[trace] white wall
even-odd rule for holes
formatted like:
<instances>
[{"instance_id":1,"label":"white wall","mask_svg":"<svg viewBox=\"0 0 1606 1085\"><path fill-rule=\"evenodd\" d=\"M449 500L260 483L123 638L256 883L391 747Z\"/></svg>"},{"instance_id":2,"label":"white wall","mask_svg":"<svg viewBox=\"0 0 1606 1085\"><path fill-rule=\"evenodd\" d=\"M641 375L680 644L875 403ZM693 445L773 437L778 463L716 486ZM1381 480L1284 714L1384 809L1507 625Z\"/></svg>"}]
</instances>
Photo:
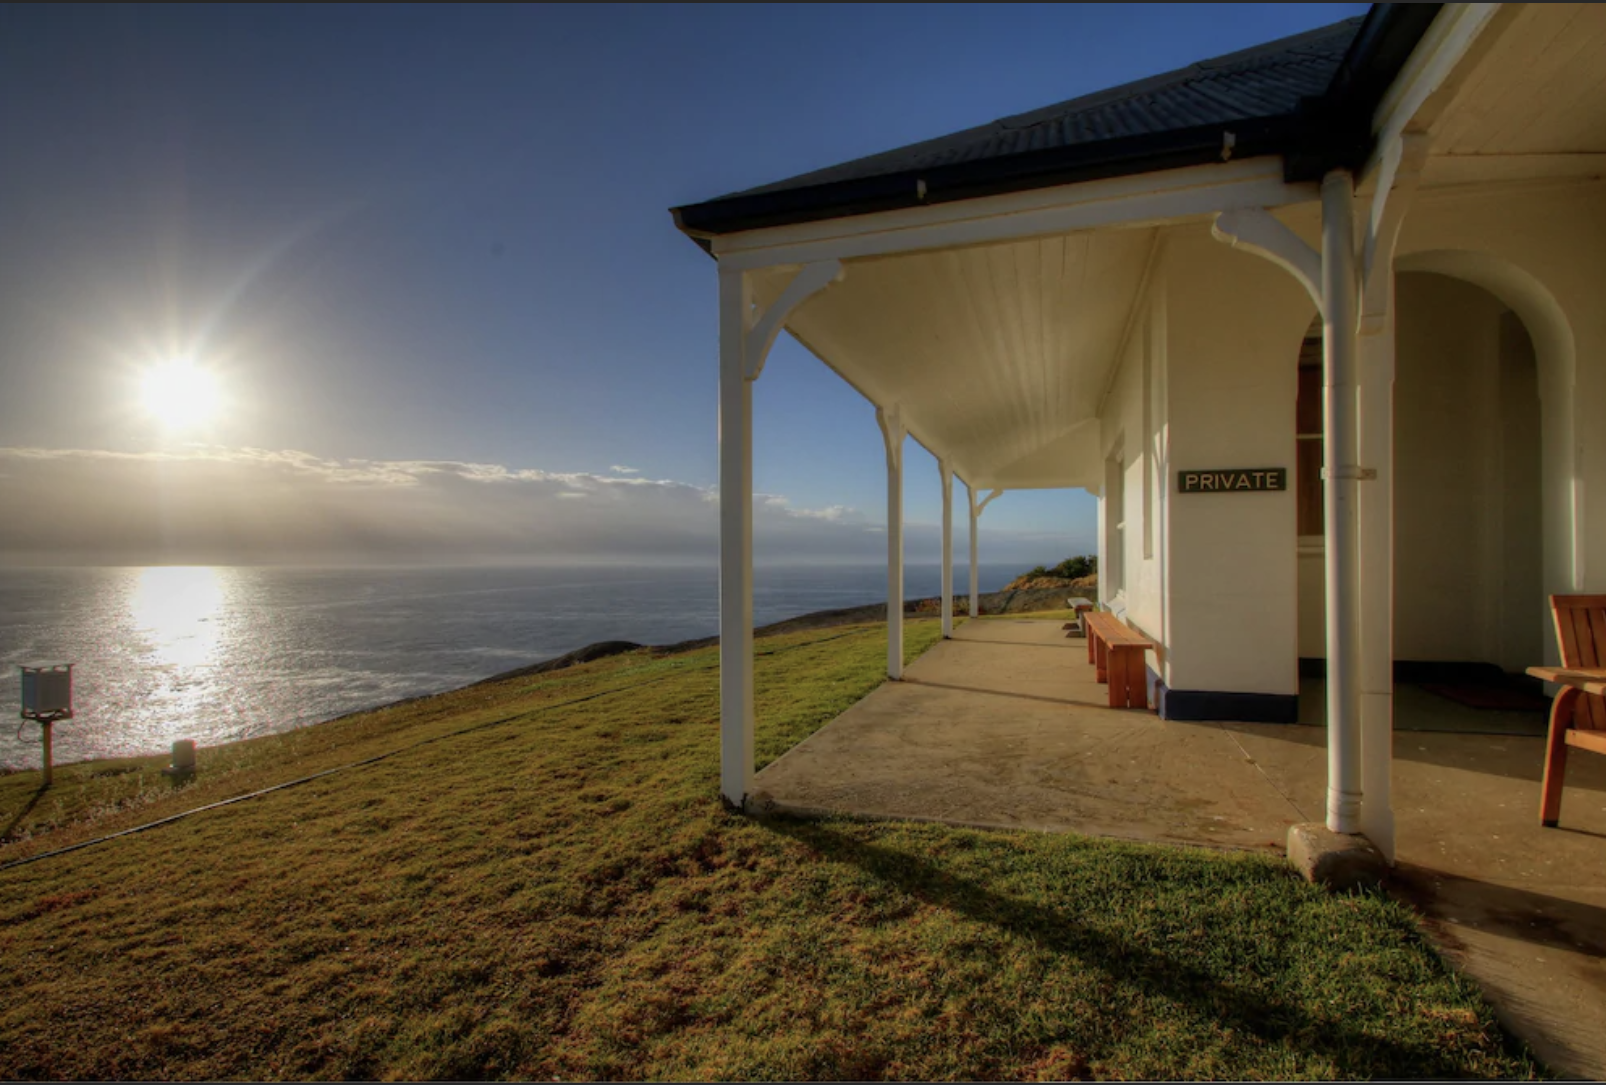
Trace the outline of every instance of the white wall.
<instances>
[{"instance_id":1,"label":"white wall","mask_svg":"<svg viewBox=\"0 0 1606 1085\"><path fill-rule=\"evenodd\" d=\"M1395 481L1397 589L1395 659L1486 659L1513 670L1555 653L1544 592L1606 591L1606 435L1593 421L1606 397L1606 264L1606 184L1421 192L1405 221L1395 263L1400 272ZM1293 493L1178 495L1175 478L1181 468L1293 467L1297 354L1315 307L1286 271L1213 240L1203 226L1167 229L1141 317L1148 337L1128 342L1100 426L1106 452L1120 441L1126 462L1126 589L1118 603L1134 623L1164 643L1163 660L1150 660L1173 689L1289 694L1297 691L1297 655L1322 656L1321 561L1297 556ZM1300 233L1311 233L1307 207L1286 216ZM1514 400L1532 377L1540 402ZM1532 342L1513 332L1507 308L1515 311ZM1462 282L1405 274L1411 271L1445 273ZM1512 527L1534 519L1541 524L1537 535ZM1152 535L1147 556L1142 546L1145 516ZM1537 466L1531 453L1536 433L1542 448Z\"/></svg>"},{"instance_id":2,"label":"white wall","mask_svg":"<svg viewBox=\"0 0 1606 1085\"><path fill-rule=\"evenodd\" d=\"M1497 603L1505 581L1498 536L1501 528L1500 476L1501 416L1499 394L1502 303L1476 286L1438 275L1399 274L1396 285L1396 358L1394 448L1395 613L1395 659L1488 661L1495 655Z\"/></svg>"},{"instance_id":3,"label":"white wall","mask_svg":"<svg viewBox=\"0 0 1606 1085\"><path fill-rule=\"evenodd\" d=\"M1606 435L1596 421L1600 404L1606 403L1606 307L1600 301L1606 282L1601 254L1606 251L1606 186L1599 181L1421 192L1404 222L1395 265L1400 269L1441 272L1482 286L1517 313L1533 341L1540 392L1542 564L1542 589L1528 611L1527 626L1543 639L1548 661L1557 658L1543 592L1606 592Z\"/></svg>"},{"instance_id":4,"label":"white wall","mask_svg":"<svg viewBox=\"0 0 1606 1085\"><path fill-rule=\"evenodd\" d=\"M1492 662L1517 672L1543 658L1543 643L1531 618L1541 590L1539 407L1534 349L1520 321L1494 295L1463 281L1434 274L1405 272L1397 276L1394 455L1395 610L1393 655L1395 659ZM1323 569L1320 550L1300 554L1300 655L1325 657Z\"/></svg>"},{"instance_id":5,"label":"white wall","mask_svg":"<svg viewBox=\"0 0 1606 1085\"><path fill-rule=\"evenodd\" d=\"M1298 569L1298 653L1301 658L1326 658L1325 601L1325 553L1321 545L1299 550L1297 561Z\"/></svg>"},{"instance_id":6,"label":"white wall","mask_svg":"<svg viewBox=\"0 0 1606 1085\"><path fill-rule=\"evenodd\" d=\"M1297 586L1294 491L1179 495L1175 476L1183 469L1283 467L1293 476L1297 355L1315 307L1293 277L1269 262L1217 242L1203 226L1172 231L1162 257L1165 295L1167 462L1165 472L1166 683L1173 689L1278 694L1297 693Z\"/></svg>"},{"instance_id":7,"label":"white wall","mask_svg":"<svg viewBox=\"0 0 1606 1085\"><path fill-rule=\"evenodd\" d=\"M1162 389L1165 381L1164 328L1155 326L1165 311L1153 288L1138 301L1131 332L1125 344L1101 424L1102 452L1107 461L1118 452L1121 458L1125 523L1122 554L1123 574L1119 593L1112 577L1103 574L1109 570L1115 534L1109 519L1109 486L1101 503L1101 601L1121 615L1127 622L1163 644L1165 639L1162 563L1158 541L1163 528L1165 429ZM1149 653L1148 664L1159 672L1161 653Z\"/></svg>"},{"instance_id":8,"label":"white wall","mask_svg":"<svg viewBox=\"0 0 1606 1085\"><path fill-rule=\"evenodd\" d=\"M1475 539L1455 539L1455 553L1464 556L1475 543L1487 560L1451 591L1480 593L1475 616L1466 600L1445 602L1440 622L1466 620L1475 625L1456 634L1424 627L1441 604L1423 589L1424 577L1438 576L1433 566L1415 577L1400 565L1402 540L1396 535L1396 571L1410 582L1396 582L1394 658L1484 660L1514 671L1541 659L1557 662L1546 593L1606 590L1606 446L1589 405L1606 402L1606 307L1600 306L1606 245L1606 184L1568 182L1421 191L1406 217L1396 255L1399 283L1410 283L1413 271L1432 271L1484 289L1461 296L1471 308L1440 311L1436 324L1452 337L1467 320L1481 327L1480 353L1494 352L1495 368L1480 371L1479 396L1462 406L1482 413L1452 435L1483 475L1482 503L1501 512L1481 518ZM1323 656L1320 559L1301 560L1300 655ZM1411 297L1397 296L1397 378L1410 383L1427 377L1407 371L1426 362L1412 350L1434 352L1432 328L1412 324ZM1419 517L1412 496L1395 490L1396 531ZM1403 561L1420 572L1425 562L1408 537ZM1396 448L1395 470L1409 475L1413 468ZM1491 422L1488 396L1504 408ZM1540 399L1536 405L1527 389L1537 382ZM1464 389L1451 387L1448 393L1465 401ZM1536 534L1517 528L1524 523L1536 524Z\"/></svg>"},{"instance_id":9,"label":"white wall","mask_svg":"<svg viewBox=\"0 0 1606 1085\"><path fill-rule=\"evenodd\" d=\"M1506 580L1497 595L1493 660L1509 671L1520 671L1544 659L1549 619L1543 604L1542 431L1536 354L1529 334L1515 313L1508 311L1501 317L1497 398L1501 408L1500 433L1499 497L1502 504L1502 532L1494 559ZM1535 621L1535 610L1541 610L1541 620Z\"/></svg>"}]
</instances>

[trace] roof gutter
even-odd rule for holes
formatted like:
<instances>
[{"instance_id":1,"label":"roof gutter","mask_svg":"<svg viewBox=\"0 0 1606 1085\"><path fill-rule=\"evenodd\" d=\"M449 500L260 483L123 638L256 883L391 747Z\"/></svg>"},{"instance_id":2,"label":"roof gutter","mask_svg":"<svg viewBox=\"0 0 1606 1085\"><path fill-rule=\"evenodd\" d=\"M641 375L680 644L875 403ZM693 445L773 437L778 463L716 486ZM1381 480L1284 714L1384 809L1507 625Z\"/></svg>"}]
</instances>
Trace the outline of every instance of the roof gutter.
<instances>
[{"instance_id":1,"label":"roof gutter","mask_svg":"<svg viewBox=\"0 0 1606 1085\"><path fill-rule=\"evenodd\" d=\"M701 242L721 234L938 204L999 194L1280 153L1294 135L1292 115L1278 115L1060 148L837 182L797 189L737 196L671 209L677 227Z\"/></svg>"}]
</instances>

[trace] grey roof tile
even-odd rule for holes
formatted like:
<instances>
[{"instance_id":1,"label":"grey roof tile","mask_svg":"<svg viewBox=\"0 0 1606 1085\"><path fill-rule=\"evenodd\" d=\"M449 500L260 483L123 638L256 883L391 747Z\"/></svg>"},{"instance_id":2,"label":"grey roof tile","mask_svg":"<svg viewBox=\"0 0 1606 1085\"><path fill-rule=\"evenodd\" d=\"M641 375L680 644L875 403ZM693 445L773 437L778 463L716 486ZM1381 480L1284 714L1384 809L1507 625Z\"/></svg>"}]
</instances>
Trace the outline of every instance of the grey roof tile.
<instances>
[{"instance_id":1,"label":"grey roof tile","mask_svg":"<svg viewBox=\"0 0 1606 1085\"><path fill-rule=\"evenodd\" d=\"M1323 94L1364 20L1356 18L1187 66L1178 70L998 120L984 125L732 194L746 196L796 189L1097 142L1293 114L1303 98Z\"/></svg>"}]
</instances>

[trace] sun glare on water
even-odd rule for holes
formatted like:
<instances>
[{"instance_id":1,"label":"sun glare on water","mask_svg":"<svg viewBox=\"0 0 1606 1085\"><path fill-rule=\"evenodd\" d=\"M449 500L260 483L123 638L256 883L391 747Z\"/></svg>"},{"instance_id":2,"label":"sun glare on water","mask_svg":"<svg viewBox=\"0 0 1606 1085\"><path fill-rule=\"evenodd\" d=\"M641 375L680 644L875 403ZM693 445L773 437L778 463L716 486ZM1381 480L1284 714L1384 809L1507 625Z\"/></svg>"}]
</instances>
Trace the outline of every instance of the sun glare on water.
<instances>
[{"instance_id":1,"label":"sun glare on water","mask_svg":"<svg viewBox=\"0 0 1606 1085\"><path fill-rule=\"evenodd\" d=\"M186 429L204 426L215 420L220 410L222 399L217 375L187 359L174 359L151 368L145 372L141 380L141 398L144 409L165 426L172 429Z\"/></svg>"},{"instance_id":2,"label":"sun glare on water","mask_svg":"<svg viewBox=\"0 0 1606 1085\"><path fill-rule=\"evenodd\" d=\"M131 613L137 629L148 645L150 663L171 668L199 667L214 662L222 637L221 622L225 601L225 585L221 570L211 567L174 567L147 567L139 573L129 600Z\"/></svg>"}]
</instances>

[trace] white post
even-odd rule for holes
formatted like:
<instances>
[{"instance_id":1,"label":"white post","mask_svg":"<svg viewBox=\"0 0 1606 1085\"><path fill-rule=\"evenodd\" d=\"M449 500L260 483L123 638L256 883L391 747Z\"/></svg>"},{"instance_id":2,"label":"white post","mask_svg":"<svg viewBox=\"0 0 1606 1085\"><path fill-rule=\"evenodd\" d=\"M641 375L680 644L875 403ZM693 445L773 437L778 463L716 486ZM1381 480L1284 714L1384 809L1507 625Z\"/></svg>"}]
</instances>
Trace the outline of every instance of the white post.
<instances>
[{"instance_id":1,"label":"white post","mask_svg":"<svg viewBox=\"0 0 1606 1085\"><path fill-rule=\"evenodd\" d=\"M1359 507L1359 549L1362 640L1360 711L1363 801L1360 818L1361 832L1393 863L1395 829L1391 793L1393 727L1392 566L1393 555L1392 490L1392 405L1395 364L1393 307L1391 296L1380 328L1364 330L1359 342L1361 392L1360 448L1364 463L1379 475L1361 489ZM1374 266L1372 273L1392 276L1391 268ZM1384 286L1392 295L1392 283Z\"/></svg>"},{"instance_id":2,"label":"white post","mask_svg":"<svg viewBox=\"0 0 1606 1085\"><path fill-rule=\"evenodd\" d=\"M801 266L775 301L761 313L756 310L750 285L741 269L720 265L719 278L720 391L719 395L720 493L720 652L721 794L740 809L751 789L754 772L754 708L752 508L753 492L752 447L752 383L759 378L769 351L791 313L842 277L845 271L839 262L830 259Z\"/></svg>"},{"instance_id":3,"label":"white post","mask_svg":"<svg viewBox=\"0 0 1606 1085\"><path fill-rule=\"evenodd\" d=\"M1393 540L1392 493L1395 350L1393 253L1400 226L1417 188L1429 146L1426 135L1406 134L1383 152L1364 245L1358 349L1360 455L1375 476L1359 494L1359 541L1361 629L1361 687L1360 710L1363 801L1360 816L1360 828L1391 864L1395 858L1395 823L1392 809L1393 609Z\"/></svg>"},{"instance_id":4,"label":"white post","mask_svg":"<svg viewBox=\"0 0 1606 1085\"><path fill-rule=\"evenodd\" d=\"M938 465L942 489L941 594L941 622L943 639L951 638L953 631L953 587L952 520L953 476L950 464L945 460L939 460Z\"/></svg>"},{"instance_id":5,"label":"white post","mask_svg":"<svg viewBox=\"0 0 1606 1085\"><path fill-rule=\"evenodd\" d=\"M979 617L978 588L978 524L979 512L976 487L967 481L966 485L969 503L969 617L975 618Z\"/></svg>"},{"instance_id":6,"label":"white post","mask_svg":"<svg viewBox=\"0 0 1606 1085\"><path fill-rule=\"evenodd\" d=\"M902 524L902 450L906 433L898 408L877 409L877 419L884 436L887 471L887 596L888 659L887 670L889 679L901 680L903 664L903 610L904 606Z\"/></svg>"},{"instance_id":7,"label":"white post","mask_svg":"<svg viewBox=\"0 0 1606 1085\"><path fill-rule=\"evenodd\" d=\"M721 793L728 802L740 808L751 788L754 762L752 511L753 491L752 452L752 386L748 376L744 349L751 307L750 293L742 271L719 270L720 391L719 422L720 467L720 633Z\"/></svg>"},{"instance_id":8,"label":"white post","mask_svg":"<svg viewBox=\"0 0 1606 1085\"><path fill-rule=\"evenodd\" d=\"M1327 825L1335 833L1358 833L1362 793L1360 707L1360 599L1357 488L1359 478L1357 408L1357 275L1353 217L1353 177L1345 170L1334 170L1324 177L1321 188L1323 210L1321 268L1324 319L1325 559L1327 670L1328 772Z\"/></svg>"},{"instance_id":9,"label":"white post","mask_svg":"<svg viewBox=\"0 0 1606 1085\"><path fill-rule=\"evenodd\" d=\"M988 504L1003 493L1004 489L994 489L979 503L976 499L976 488L967 482L970 507L970 617L978 617L978 519Z\"/></svg>"}]
</instances>

